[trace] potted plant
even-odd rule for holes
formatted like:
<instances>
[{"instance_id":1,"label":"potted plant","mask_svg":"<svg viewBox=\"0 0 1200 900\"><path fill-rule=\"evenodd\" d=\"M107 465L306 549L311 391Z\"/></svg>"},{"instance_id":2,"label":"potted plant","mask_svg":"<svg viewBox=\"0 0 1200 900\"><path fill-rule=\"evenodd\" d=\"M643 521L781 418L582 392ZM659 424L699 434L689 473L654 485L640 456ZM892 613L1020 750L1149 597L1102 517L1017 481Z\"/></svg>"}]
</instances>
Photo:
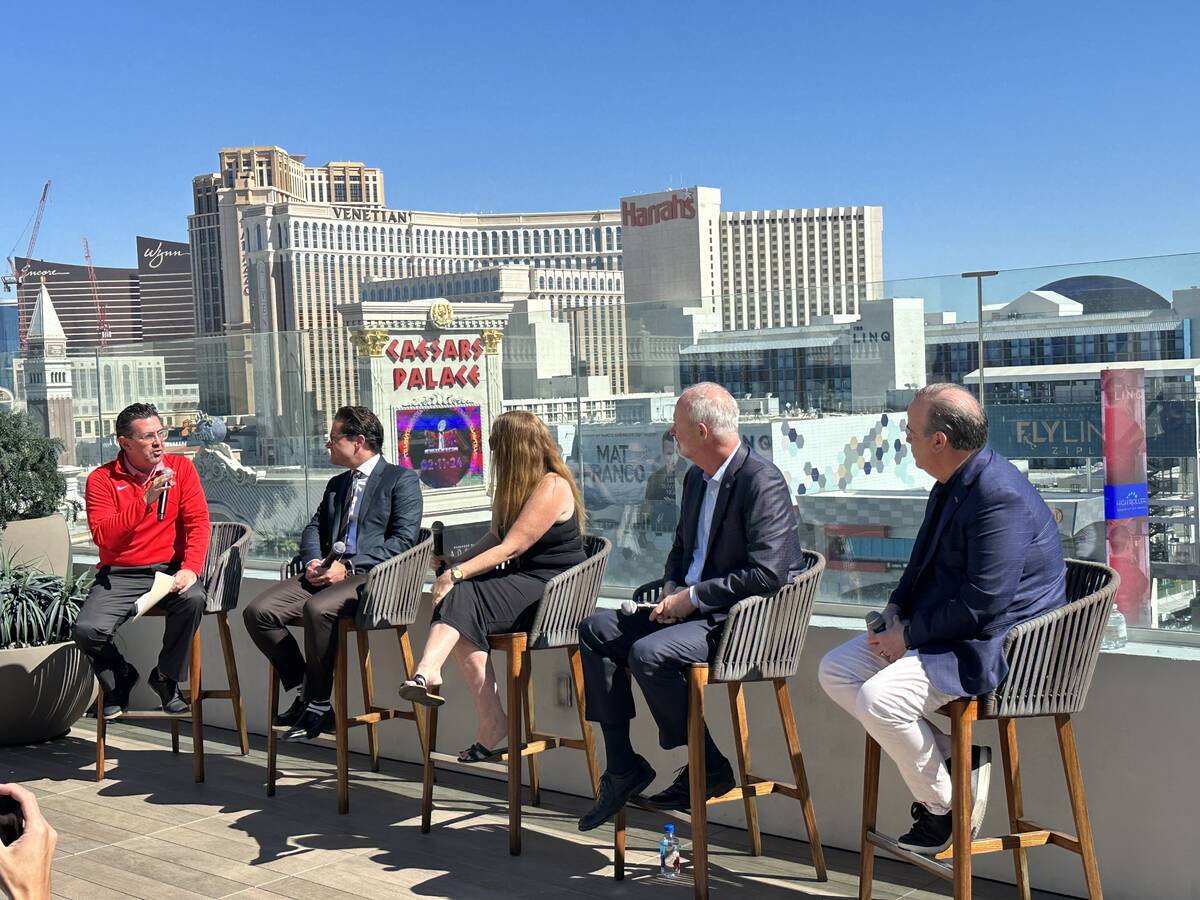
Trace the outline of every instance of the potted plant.
<instances>
[{"instance_id":1,"label":"potted plant","mask_svg":"<svg viewBox=\"0 0 1200 900\"><path fill-rule=\"evenodd\" d=\"M0 745L24 744L46 740L64 734L86 710L94 697L95 686L92 668L85 655L71 640L71 630L93 579L91 573L70 583L27 564L14 563L11 557L0 557Z\"/></svg>"},{"instance_id":2,"label":"potted plant","mask_svg":"<svg viewBox=\"0 0 1200 900\"><path fill-rule=\"evenodd\" d=\"M28 562L45 572L65 577L70 575L71 546L67 522L59 512L66 494L66 480L58 470L57 457L62 448L61 441L42 435L33 420L23 412L0 411L0 552L16 562Z\"/></svg>"}]
</instances>

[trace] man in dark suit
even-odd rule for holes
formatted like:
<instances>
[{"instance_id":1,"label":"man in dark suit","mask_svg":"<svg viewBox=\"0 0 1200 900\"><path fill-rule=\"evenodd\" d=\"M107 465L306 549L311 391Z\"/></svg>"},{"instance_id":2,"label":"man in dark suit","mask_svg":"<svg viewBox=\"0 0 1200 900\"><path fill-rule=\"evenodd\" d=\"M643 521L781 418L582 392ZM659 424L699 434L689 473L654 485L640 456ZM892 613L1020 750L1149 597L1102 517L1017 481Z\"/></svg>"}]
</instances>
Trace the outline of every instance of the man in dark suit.
<instances>
[{"instance_id":1,"label":"man in dark suit","mask_svg":"<svg viewBox=\"0 0 1200 900\"><path fill-rule=\"evenodd\" d=\"M684 391L676 405L672 431L681 455L693 462L683 482L682 510L664 572L663 599L652 609L625 616L606 609L586 619L579 627L587 718L600 724L604 735L607 761L597 802L579 821L580 831L595 828L616 814L630 797L644 790L656 776L649 763L632 749L629 724L635 713L629 674L636 678L659 729L660 746L669 749L687 744L687 706L686 665L709 660L731 607L742 598L773 593L802 570L802 556L790 493L782 472L739 440L737 402L721 386L703 382ZM724 793L734 786L733 770L706 730L705 743L708 797ZM682 767L671 785L648 800L660 809L687 810L690 800L687 766Z\"/></svg>"},{"instance_id":2,"label":"man in dark suit","mask_svg":"<svg viewBox=\"0 0 1200 900\"><path fill-rule=\"evenodd\" d=\"M950 739L928 718L951 699L982 695L994 689L1007 675L1003 638L1016 625L1065 603L1065 566L1054 516L1025 476L987 445L987 419L975 396L955 384L932 384L920 390L907 411L907 437L916 465L936 479L907 567L883 612L886 630L864 634L829 652L820 663L819 678L829 697L857 718L895 763L916 801L912 806L913 826L898 842L915 853L938 853L951 843ZM973 828L978 829L985 811L990 769L990 747L974 747L972 760Z\"/></svg>"},{"instance_id":3,"label":"man in dark suit","mask_svg":"<svg viewBox=\"0 0 1200 900\"><path fill-rule=\"evenodd\" d=\"M383 426L369 409L355 406L338 409L326 443L331 463L350 470L330 479L319 507L302 533L300 559L305 565L304 572L265 591L244 608L244 620L251 638L274 665L285 689L302 688L289 709L277 716L273 724L290 728L284 740L311 739L334 726L330 700L336 649L337 619L354 615L370 568L416 545L422 513L422 496L417 472L387 463L379 454L383 443ZM305 649L303 656L287 626L304 624ZM325 559L339 539L347 546L344 554L324 566Z\"/></svg>"}]
</instances>

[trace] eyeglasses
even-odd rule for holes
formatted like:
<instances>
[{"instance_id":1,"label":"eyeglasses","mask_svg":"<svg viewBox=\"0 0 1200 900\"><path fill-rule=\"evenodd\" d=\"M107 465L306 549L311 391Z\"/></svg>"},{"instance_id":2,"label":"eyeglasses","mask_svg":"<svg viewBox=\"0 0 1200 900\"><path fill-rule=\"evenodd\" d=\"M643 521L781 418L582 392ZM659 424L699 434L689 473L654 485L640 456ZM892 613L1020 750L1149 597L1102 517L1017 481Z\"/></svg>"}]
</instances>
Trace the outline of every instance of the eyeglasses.
<instances>
[{"instance_id":1,"label":"eyeglasses","mask_svg":"<svg viewBox=\"0 0 1200 900\"><path fill-rule=\"evenodd\" d=\"M154 432L149 432L139 435L133 435L134 439L139 441L148 443L156 440L161 442L167 440L168 432L165 428Z\"/></svg>"}]
</instances>

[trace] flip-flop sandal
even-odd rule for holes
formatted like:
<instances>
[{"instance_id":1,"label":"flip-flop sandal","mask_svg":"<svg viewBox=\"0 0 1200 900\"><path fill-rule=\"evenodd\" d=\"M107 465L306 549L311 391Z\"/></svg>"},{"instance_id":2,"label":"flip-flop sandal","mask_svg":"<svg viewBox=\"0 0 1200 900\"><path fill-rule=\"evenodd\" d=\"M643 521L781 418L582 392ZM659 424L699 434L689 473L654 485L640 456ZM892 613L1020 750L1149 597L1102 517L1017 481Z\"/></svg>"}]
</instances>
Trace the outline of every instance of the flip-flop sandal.
<instances>
[{"instance_id":1,"label":"flip-flop sandal","mask_svg":"<svg viewBox=\"0 0 1200 900\"><path fill-rule=\"evenodd\" d=\"M494 750L490 750L480 743L476 742L469 747L461 751L457 757L458 762L463 763L475 763L486 762L498 758L505 752L504 748L499 748Z\"/></svg>"},{"instance_id":2,"label":"flip-flop sandal","mask_svg":"<svg viewBox=\"0 0 1200 900\"><path fill-rule=\"evenodd\" d=\"M412 680L404 682L400 687L398 692L401 698L430 707L439 707L445 703L445 698L436 693L431 692L424 676L415 675Z\"/></svg>"}]
</instances>

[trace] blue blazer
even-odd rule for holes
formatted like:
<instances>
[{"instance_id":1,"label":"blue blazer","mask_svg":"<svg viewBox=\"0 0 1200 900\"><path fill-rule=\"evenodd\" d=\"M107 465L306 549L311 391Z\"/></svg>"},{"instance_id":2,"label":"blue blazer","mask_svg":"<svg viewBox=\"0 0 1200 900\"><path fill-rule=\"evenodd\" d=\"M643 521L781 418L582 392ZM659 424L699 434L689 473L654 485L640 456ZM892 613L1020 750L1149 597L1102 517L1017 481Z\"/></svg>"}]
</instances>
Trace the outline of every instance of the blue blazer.
<instances>
[{"instance_id":1,"label":"blue blazer","mask_svg":"<svg viewBox=\"0 0 1200 900\"><path fill-rule=\"evenodd\" d=\"M986 445L960 469L947 485L934 485L908 565L889 601L899 607L901 619L908 621L910 645L916 648L933 686L954 696L977 696L994 690L1007 675L1008 667L1002 651L1004 638L1015 625L1065 604L1065 566L1058 530L1050 510L1030 482L1006 459ZM947 489L948 495L935 522L931 520L939 497Z\"/></svg>"},{"instance_id":2,"label":"blue blazer","mask_svg":"<svg viewBox=\"0 0 1200 900\"><path fill-rule=\"evenodd\" d=\"M416 472L390 463L380 458L365 487L360 502L356 552L350 560L356 572L364 572L416 545L423 511L423 501L419 477ZM300 562L306 565L311 559L323 559L336 541L345 516L344 503L352 472L348 470L329 479L319 507L301 534Z\"/></svg>"}]
</instances>

